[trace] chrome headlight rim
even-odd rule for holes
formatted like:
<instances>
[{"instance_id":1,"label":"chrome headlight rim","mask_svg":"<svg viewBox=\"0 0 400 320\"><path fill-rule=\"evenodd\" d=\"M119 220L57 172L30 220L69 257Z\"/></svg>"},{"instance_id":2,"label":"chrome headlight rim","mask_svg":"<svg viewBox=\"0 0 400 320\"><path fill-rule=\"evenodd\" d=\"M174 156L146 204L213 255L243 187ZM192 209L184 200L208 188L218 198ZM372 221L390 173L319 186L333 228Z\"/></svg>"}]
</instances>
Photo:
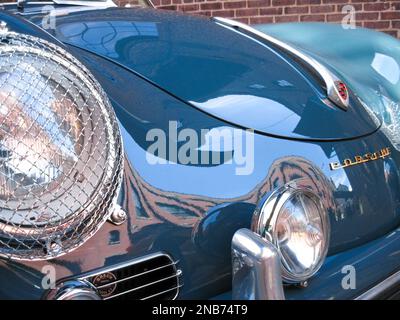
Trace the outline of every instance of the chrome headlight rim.
<instances>
[{"instance_id":1,"label":"chrome headlight rim","mask_svg":"<svg viewBox=\"0 0 400 320\"><path fill-rule=\"evenodd\" d=\"M30 55L36 59L48 60L68 69L75 79L82 81L76 90L81 90L84 86L87 91L86 95L79 91L85 99L90 94L93 110L90 111L90 116L95 115L96 119L101 119L102 123L93 125L93 131L89 141L95 133L104 130L102 140L108 143L102 150L108 153L103 159L104 164L101 171L96 178L98 182L93 183L94 178L86 177L86 181L93 184L91 194L84 206L61 219L56 223L48 224L42 229L30 227L25 228L14 222L10 222L4 219L0 221L0 257L16 260L44 260L53 259L68 253L80 246L93 236L109 218L117 199L122 182L123 168L123 151L122 140L118 124L111 104L101 86L90 72L74 57L62 48L45 40L28 35L10 32L0 35L0 53L4 59L11 59L13 53L17 55ZM8 206L7 201L2 201L4 207L0 209L5 215L7 210L20 210ZM93 157L84 164L83 160L79 165L83 170L93 164ZM3 60L0 67L9 68L8 62ZM80 170L72 170L67 173L74 173ZM98 151L95 145L91 151ZM89 103L84 105L89 109ZM34 209L28 206L28 211ZM71 186L71 180L67 183ZM54 210L55 206L49 209ZM100 143L100 138L96 143Z\"/></svg>"},{"instance_id":2,"label":"chrome headlight rim","mask_svg":"<svg viewBox=\"0 0 400 320\"><path fill-rule=\"evenodd\" d=\"M331 232L329 219L326 208L324 206L321 198L311 189L301 183L295 181L289 183L272 191L265 196L256 209L253 217L251 230L270 242L276 247L281 259L281 269L283 282L287 284L299 284L305 282L316 274L322 266L326 258L328 252ZM276 227L279 216L286 203L295 197L300 194L311 199L319 210L319 214L323 228L323 232L325 244L318 261L310 272L302 274L296 274L290 271L285 264L280 246L276 234Z\"/></svg>"}]
</instances>

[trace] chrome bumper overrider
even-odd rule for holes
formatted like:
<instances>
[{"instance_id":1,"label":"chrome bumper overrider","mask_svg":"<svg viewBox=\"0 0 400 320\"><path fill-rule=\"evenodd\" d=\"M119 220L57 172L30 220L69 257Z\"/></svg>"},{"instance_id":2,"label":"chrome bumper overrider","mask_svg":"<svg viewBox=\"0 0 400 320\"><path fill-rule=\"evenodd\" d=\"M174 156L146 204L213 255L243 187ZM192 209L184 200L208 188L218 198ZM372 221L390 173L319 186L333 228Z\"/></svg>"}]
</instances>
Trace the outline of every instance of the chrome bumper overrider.
<instances>
[{"instance_id":1,"label":"chrome bumper overrider","mask_svg":"<svg viewBox=\"0 0 400 320\"><path fill-rule=\"evenodd\" d=\"M285 300L284 294L279 254L277 248L270 242L248 229L240 229L234 235L232 241L232 298L235 300ZM385 294L391 290L398 292L400 285L400 271L398 271L365 292L352 299L360 300L387 299Z\"/></svg>"},{"instance_id":2,"label":"chrome bumper overrider","mask_svg":"<svg viewBox=\"0 0 400 320\"><path fill-rule=\"evenodd\" d=\"M240 229L234 235L232 241L232 274L233 278L232 285L232 298L239 300L285 300L284 295L279 254L275 246L255 233L248 229Z\"/></svg>"}]
</instances>

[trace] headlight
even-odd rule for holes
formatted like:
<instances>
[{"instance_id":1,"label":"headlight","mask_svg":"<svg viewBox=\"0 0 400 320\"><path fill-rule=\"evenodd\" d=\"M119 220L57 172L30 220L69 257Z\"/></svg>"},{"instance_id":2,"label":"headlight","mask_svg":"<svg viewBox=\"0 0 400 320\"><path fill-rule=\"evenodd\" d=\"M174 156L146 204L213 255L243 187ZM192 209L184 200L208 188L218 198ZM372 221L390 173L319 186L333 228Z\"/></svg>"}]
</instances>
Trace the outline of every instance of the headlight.
<instances>
[{"instance_id":1,"label":"headlight","mask_svg":"<svg viewBox=\"0 0 400 320\"><path fill-rule=\"evenodd\" d=\"M385 107L384 111L381 113L383 120L382 130L386 135L396 149L396 150L400 150L400 103L398 102L391 101L387 98L382 97L383 104Z\"/></svg>"},{"instance_id":2,"label":"headlight","mask_svg":"<svg viewBox=\"0 0 400 320\"><path fill-rule=\"evenodd\" d=\"M41 39L12 33L0 35L0 255L16 259L43 259L52 258L72 250L83 243L107 220L120 183L122 171L122 151L119 131L113 111L105 94L86 68L64 50Z\"/></svg>"},{"instance_id":3,"label":"headlight","mask_svg":"<svg viewBox=\"0 0 400 320\"><path fill-rule=\"evenodd\" d=\"M305 281L317 272L321 266L326 256L329 243L329 221L323 205L320 199L311 191L304 189L297 189L292 186L287 186L276 191L269 195L260 208L257 209L253 224L253 230L272 242L277 248L281 256L282 274L283 279L289 283L297 283Z\"/></svg>"}]
</instances>

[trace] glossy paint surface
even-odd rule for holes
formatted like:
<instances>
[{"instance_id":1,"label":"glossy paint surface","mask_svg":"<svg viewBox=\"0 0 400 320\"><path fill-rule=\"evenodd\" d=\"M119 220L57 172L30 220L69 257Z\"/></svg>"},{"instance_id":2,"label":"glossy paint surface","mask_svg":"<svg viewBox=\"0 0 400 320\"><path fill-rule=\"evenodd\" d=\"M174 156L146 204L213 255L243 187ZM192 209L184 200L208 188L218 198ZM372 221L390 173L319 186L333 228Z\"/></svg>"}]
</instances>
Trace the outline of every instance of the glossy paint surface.
<instances>
[{"instance_id":1,"label":"glossy paint surface","mask_svg":"<svg viewBox=\"0 0 400 320\"><path fill-rule=\"evenodd\" d=\"M160 12L155 10L140 10L114 9L91 12L72 13L68 15L57 17L57 26L53 33L60 41L73 45L105 57L130 69L177 97L205 112L230 123L271 135L301 139L324 140L345 139L358 137L371 133L380 125L372 120L355 97L351 95L351 108L345 112L328 101L320 84L299 65L280 52L255 39L219 24L206 18ZM42 20L34 17L33 22L37 23Z\"/></svg>"},{"instance_id":2,"label":"glossy paint surface","mask_svg":"<svg viewBox=\"0 0 400 320\"><path fill-rule=\"evenodd\" d=\"M349 29L344 29L341 25L335 24L311 23L294 23L290 24L271 24L254 26L259 30L295 46L311 54L314 58L336 70L349 86L371 109L380 114L394 103L399 104L400 100L400 41L386 34L363 28Z\"/></svg>"},{"instance_id":3,"label":"glossy paint surface","mask_svg":"<svg viewBox=\"0 0 400 320\"><path fill-rule=\"evenodd\" d=\"M168 129L170 120L178 122L178 131L224 128L242 135L241 129L216 119L176 98L125 68L82 50L70 47L70 51L82 61L95 75L112 101L119 121L125 148L125 173L119 203L128 213L128 221L119 227L108 223L83 246L71 253L54 260L31 263L0 261L0 298L40 298L43 294L41 269L48 264L55 267L58 280L154 252L163 251L172 255L183 271L184 285L179 298L210 298L229 291L231 278L230 246L232 235L237 229L249 226L255 206L267 192L295 179L303 179L326 200L332 230L329 257L323 267L307 289L286 289L287 298L351 298L397 270L400 265L398 232L391 233L400 223L399 163L400 155L384 132L380 131L361 139L327 142L304 142L274 138L255 133L252 172L248 175L236 175L237 164L225 160L224 154L234 154L243 151L221 146L201 146L212 154L221 154L220 161L211 165L187 164L172 161L156 165L149 163L149 147L152 143L146 136L150 129L158 128L168 133L168 141L175 142ZM344 169L330 171L329 163L378 150L387 146L393 147L390 157ZM356 263L360 278L356 291L340 290L343 265ZM168 154L165 160L172 160Z\"/></svg>"}]
</instances>

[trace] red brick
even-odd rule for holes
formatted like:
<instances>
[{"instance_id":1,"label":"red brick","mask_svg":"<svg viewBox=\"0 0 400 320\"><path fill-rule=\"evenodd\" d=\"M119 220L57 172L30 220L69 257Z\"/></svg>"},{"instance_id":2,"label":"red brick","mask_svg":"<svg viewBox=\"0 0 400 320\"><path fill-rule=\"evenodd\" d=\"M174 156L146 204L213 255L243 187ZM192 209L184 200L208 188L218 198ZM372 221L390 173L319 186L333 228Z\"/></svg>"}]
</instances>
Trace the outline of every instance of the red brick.
<instances>
[{"instance_id":1,"label":"red brick","mask_svg":"<svg viewBox=\"0 0 400 320\"><path fill-rule=\"evenodd\" d=\"M283 11L283 9L281 8L275 8L271 7L273 8L261 8L260 11L260 15L281 15Z\"/></svg>"},{"instance_id":2,"label":"red brick","mask_svg":"<svg viewBox=\"0 0 400 320\"><path fill-rule=\"evenodd\" d=\"M165 6L158 6L157 9L168 10L175 10L175 11L177 10L177 6L175 5L167 5Z\"/></svg>"},{"instance_id":3,"label":"red brick","mask_svg":"<svg viewBox=\"0 0 400 320\"><path fill-rule=\"evenodd\" d=\"M172 0L172 3L175 4L181 4L182 2L182 0Z\"/></svg>"},{"instance_id":4,"label":"red brick","mask_svg":"<svg viewBox=\"0 0 400 320\"><path fill-rule=\"evenodd\" d=\"M378 20L379 16L379 13L377 12L356 12L356 20Z\"/></svg>"},{"instance_id":5,"label":"red brick","mask_svg":"<svg viewBox=\"0 0 400 320\"><path fill-rule=\"evenodd\" d=\"M303 6L299 7L286 7L285 10L285 14L302 14L309 13L309 7L307 6Z\"/></svg>"},{"instance_id":6,"label":"red brick","mask_svg":"<svg viewBox=\"0 0 400 320\"><path fill-rule=\"evenodd\" d=\"M311 12L312 13L330 13L335 12L335 6L333 5L322 5L318 6L310 6Z\"/></svg>"},{"instance_id":7,"label":"red brick","mask_svg":"<svg viewBox=\"0 0 400 320\"><path fill-rule=\"evenodd\" d=\"M399 29L400 29L400 20L396 20L398 21L394 21L390 22L392 23L392 28Z\"/></svg>"},{"instance_id":8,"label":"red brick","mask_svg":"<svg viewBox=\"0 0 400 320\"><path fill-rule=\"evenodd\" d=\"M381 31L394 37L398 37L399 35L398 36L398 31L396 30L381 30Z\"/></svg>"},{"instance_id":9,"label":"red brick","mask_svg":"<svg viewBox=\"0 0 400 320\"><path fill-rule=\"evenodd\" d=\"M390 28L390 21L364 21L363 24L364 27L372 29L386 29Z\"/></svg>"},{"instance_id":10,"label":"red brick","mask_svg":"<svg viewBox=\"0 0 400 320\"><path fill-rule=\"evenodd\" d=\"M224 0L223 5L225 9L242 8L246 8L246 1L225 1Z\"/></svg>"},{"instance_id":11,"label":"red brick","mask_svg":"<svg viewBox=\"0 0 400 320\"><path fill-rule=\"evenodd\" d=\"M341 22L346 15L344 14L329 14L327 15L326 16L326 21L329 22Z\"/></svg>"},{"instance_id":12,"label":"red brick","mask_svg":"<svg viewBox=\"0 0 400 320\"><path fill-rule=\"evenodd\" d=\"M240 9L236 10L236 16L239 17L244 17L257 16L258 14L258 9L254 8L250 8L246 9Z\"/></svg>"},{"instance_id":13,"label":"red brick","mask_svg":"<svg viewBox=\"0 0 400 320\"><path fill-rule=\"evenodd\" d=\"M384 20L389 20L400 19L400 11L393 11L391 12L381 12L381 19Z\"/></svg>"},{"instance_id":14,"label":"red brick","mask_svg":"<svg viewBox=\"0 0 400 320\"><path fill-rule=\"evenodd\" d=\"M325 4L338 4L349 3L349 0L323 0L321 1Z\"/></svg>"},{"instance_id":15,"label":"red brick","mask_svg":"<svg viewBox=\"0 0 400 320\"><path fill-rule=\"evenodd\" d=\"M184 4L186 5L182 5L177 8L182 11L187 12L199 11L200 7L199 9L199 4Z\"/></svg>"},{"instance_id":16,"label":"red brick","mask_svg":"<svg viewBox=\"0 0 400 320\"><path fill-rule=\"evenodd\" d=\"M235 17L235 11L233 10L217 10L212 12L212 16L223 17L227 18L231 18Z\"/></svg>"},{"instance_id":17,"label":"red brick","mask_svg":"<svg viewBox=\"0 0 400 320\"><path fill-rule=\"evenodd\" d=\"M357 11L362 11L363 9L363 5L360 3L354 3L350 4L346 3L347 4L338 4L337 7L337 12L342 12L343 10L343 13L348 13L348 7L346 6L351 6L352 8L350 9L353 9Z\"/></svg>"},{"instance_id":18,"label":"red brick","mask_svg":"<svg viewBox=\"0 0 400 320\"><path fill-rule=\"evenodd\" d=\"M265 17L251 17L250 20L250 24L258 24L269 23L273 23L273 17L267 17L263 16Z\"/></svg>"},{"instance_id":19,"label":"red brick","mask_svg":"<svg viewBox=\"0 0 400 320\"><path fill-rule=\"evenodd\" d=\"M363 7L365 11L379 11L386 10L390 8L390 4L387 2L384 3L380 2L378 3L364 3Z\"/></svg>"},{"instance_id":20,"label":"red brick","mask_svg":"<svg viewBox=\"0 0 400 320\"><path fill-rule=\"evenodd\" d=\"M199 6L201 6L201 10L215 10L222 9L222 3L218 2L209 2L207 3L203 3Z\"/></svg>"},{"instance_id":21,"label":"red brick","mask_svg":"<svg viewBox=\"0 0 400 320\"><path fill-rule=\"evenodd\" d=\"M272 6L283 6L294 5L296 0L272 0Z\"/></svg>"},{"instance_id":22,"label":"red brick","mask_svg":"<svg viewBox=\"0 0 400 320\"><path fill-rule=\"evenodd\" d=\"M212 11L200 11L199 13L203 15L211 17L212 15Z\"/></svg>"},{"instance_id":23,"label":"red brick","mask_svg":"<svg viewBox=\"0 0 400 320\"><path fill-rule=\"evenodd\" d=\"M318 4L321 4L321 0L297 0L297 4L300 5Z\"/></svg>"},{"instance_id":24,"label":"red brick","mask_svg":"<svg viewBox=\"0 0 400 320\"><path fill-rule=\"evenodd\" d=\"M161 5L168 5L172 4L172 1L170 0L161 0Z\"/></svg>"},{"instance_id":25,"label":"red brick","mask_svg":"<svg viewBox=\"0 0 400 320\"><path fill-rule=\"evenodd\" d=\"M323 15L303 15L301 16L300 17L300 21L309 22L313 21L324 22L325 20L325 16Z\"/></svg>"},{"instance_id":26,"label":"red brick","mask_svg":"<svg viewBox=\"0 0 400 320\"><path fill-rule=\"evenodd\" d=\"M254 8L267 7L271 5L271 0L249 0L247 3L247 4L249 8Z\"/></svg>"},{"instance_id":27,"label":"red brick","mask_svg":"<svg viewBox=\"0 0 400 320\"><path fill-rule=\"evenodd\" d=\"M249 18L235 18L234 20L247 24L249 24Z\"/></svg>"},{"instance_id":28,"label":"red brick","mask_svg":"<svg viewBox=\"0 0 400 320\"><path fill-rule=\"evenodd\" d=\"M299 20L299 16L295 15L291 16L275 16L274 18L276 23L280 23L293 22L298 22Z\"/></svg>"}]
</instances>

